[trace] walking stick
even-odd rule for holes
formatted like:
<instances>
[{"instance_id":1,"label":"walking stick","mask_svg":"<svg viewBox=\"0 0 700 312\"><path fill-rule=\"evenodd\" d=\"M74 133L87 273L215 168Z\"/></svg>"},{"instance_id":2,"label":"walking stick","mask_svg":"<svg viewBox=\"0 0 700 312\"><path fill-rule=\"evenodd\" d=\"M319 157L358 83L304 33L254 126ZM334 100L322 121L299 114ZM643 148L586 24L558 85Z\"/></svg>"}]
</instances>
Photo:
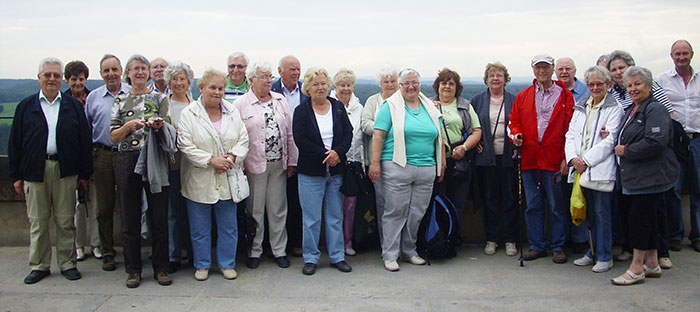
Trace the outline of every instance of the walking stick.
<instances>
[{"instance_id":1,"label":"walking stick","mask_svg":"<svg viewBox=\"0 0 700 312\"><path fill-rule=\"evenodd\" d=\"M520 163L521 155L519 148L517 155L512 158L517 164L518 188L518 230L520 239L520 257L519 259L520 267L524 267L523 252L524 246L522 236L522 229L523 197L523 193L521 171L521 161Z\"/></svg>"}]
</instances>

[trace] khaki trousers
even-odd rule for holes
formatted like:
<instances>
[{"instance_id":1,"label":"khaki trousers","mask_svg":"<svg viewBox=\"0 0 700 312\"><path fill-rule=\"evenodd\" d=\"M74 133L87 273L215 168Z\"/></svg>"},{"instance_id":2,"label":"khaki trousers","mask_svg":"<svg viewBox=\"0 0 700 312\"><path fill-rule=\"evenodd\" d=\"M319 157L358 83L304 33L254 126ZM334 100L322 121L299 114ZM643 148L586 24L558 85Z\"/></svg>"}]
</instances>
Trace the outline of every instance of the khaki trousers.
<instances>
[{"instance_id":1,"label":"khaki trousers","mask_svg":"<svg viewBox=\"0 0 700 312\"><path fill-rule=\"evenodd\" d=\"M96 194L96 211L95 216L98 224L99 236L102 252L104 256L115 256L114 245L114 214L116 194L116 190L115 169L118 152L114 152L105 150L100 146L95 146L93 150L94 171L93 176Z\"/></svg>"},{"instance_id":2,"label":"khaki trousers","mask_svg":"<svg viewBox=\"0 0 700 312\"><path fill-rule=\"evenodd\" d=\"M247 173L250 189L250 195L246 201L246 206L256 223L256 233L249 254L250 257L260 257L263 251L262 246L265 229L264 216L267 215L269 238L270 244L274 257L286 256L287 234L286 228L287 214L287 198L286 189L287 179L286 170L283 169L281 161L267 162L265 173L257 174Z\"/></svg>"},{"instance_id":3,"label":"khaki trousers","mask_svg":"<svg viewBox=\"0 0 700 312\"><path fill-rule=\"evenodd\" d=\"M58 265L61 271L76 267L76 255L74 247L75 237L75 230L74 221L77 181L77 175L61 178L58 161L46 160L45 170L43 182L31 182L25 181L24 186L28 216L30 223L30 239L29 260L31 269L46 271L50 269L51 253L51 246L49 232L49 219L53 215L57 234L56 245L56 256Z\"/></svg>"}]
</instances>

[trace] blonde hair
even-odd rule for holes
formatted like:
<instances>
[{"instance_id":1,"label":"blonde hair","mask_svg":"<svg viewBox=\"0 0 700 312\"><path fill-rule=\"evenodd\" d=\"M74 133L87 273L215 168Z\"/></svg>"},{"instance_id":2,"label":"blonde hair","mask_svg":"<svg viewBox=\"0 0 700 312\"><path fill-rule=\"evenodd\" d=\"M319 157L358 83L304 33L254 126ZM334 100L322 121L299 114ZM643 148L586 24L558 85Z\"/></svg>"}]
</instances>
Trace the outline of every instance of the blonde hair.
<instances>
[{"instance_id":1,"label":"blonde hair","mask_svg":"<svg viewBox=\"0 0 700 312\"><path fill-rule=\"evenodd\" d=\"M327 71L322 68L312 67L307 70L304 76L304 79L301 90L305 95L309 96L309 89L310 91L312 81L318 77L322 75L326 77L326 80L330 88L332 82Z\"/></svg>"},{"instance_id":2,"label":"blonde hair","mask_svg":"<svg viewBox=\"0 0 700 312\"><path fill-rule=\"evenodd\" d=\"M356 77L353 71L345 68L342 68L334 75L333 80L333 84L334 86L339 84L342 82L349 82L354 85L356 80Z\"/></svg>"},{"instance_id":3,"label":"blonde hair","mask_svg":"<svg viewBox=\"0 0 700 312\"><path fill-rule=\"evenodd\" d=\"M499 62L494 62L496 63L488 63L485 68L484 75L484 82L487 86L488 84L488 78L489 72L495 70L499 70L503 71L504 75L504 81L505 81L504 85L511 81L511 77L510 77L507 69L503 64Z\"/></svg>"},{"instance_id":4,"label":"blonde hair","mask_svg":"<svg viewBox=\"0 0 700 312\"><path fill-rule=\"evenodd\" d=\"M201 88L205 86L209 83L212 78L217 77L221 78L225 83L226 79L226 75L223 73L217 70L213 69L207 69L202 76L197 82L197 87Z\"/></svg>"}]
</instances>

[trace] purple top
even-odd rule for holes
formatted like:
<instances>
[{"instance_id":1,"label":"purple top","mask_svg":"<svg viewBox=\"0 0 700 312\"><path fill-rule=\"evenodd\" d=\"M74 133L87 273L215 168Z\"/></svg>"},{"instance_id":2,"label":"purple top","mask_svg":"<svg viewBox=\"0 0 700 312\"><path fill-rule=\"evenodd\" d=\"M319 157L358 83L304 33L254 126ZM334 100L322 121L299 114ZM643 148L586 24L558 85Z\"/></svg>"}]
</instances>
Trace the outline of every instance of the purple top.
<instances>
[{"instance_id":1,"label":"purple top","mask_svg":"<svg viewBox=\"0 0 700 312\"><path fill-rule=\"evenodd\" d=\"M537 115L538 131L538 140L541 142L556 104L563 89L555 83L552 83L552 85L549 89L545 90L538 84L536 88L535 97L535 102Z\"/></svg>"}]
</instances>

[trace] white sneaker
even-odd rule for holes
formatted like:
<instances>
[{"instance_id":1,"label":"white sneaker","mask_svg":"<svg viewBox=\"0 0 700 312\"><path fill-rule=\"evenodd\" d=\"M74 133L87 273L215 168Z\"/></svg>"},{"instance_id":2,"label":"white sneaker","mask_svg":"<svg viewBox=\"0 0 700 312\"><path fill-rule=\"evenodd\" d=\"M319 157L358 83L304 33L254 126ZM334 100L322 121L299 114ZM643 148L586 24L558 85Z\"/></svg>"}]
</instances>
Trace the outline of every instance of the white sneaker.
<instances>
[{"instance_id":1,"label":"white sneaker","mask_svg":"<svg viewBox=\"0 0 700 312\"><path fill-rule=\"evenodd\" d=\"M671 269L673 266L671 261L669 257L662 257L658 259L660 267L663 269Z\"/></svg>"},{"instance_id":2,"label":"white sneaker","mask_svg":"<svg viewBox=\"0 0 700 312\"><path fill-rule=\"evenodd\" d=\"M495 242L488 241L484 249L485 254L490 255L491 255L495 254L498 244Z\"/></svg>"},{"instance_id":3,"label":"white sneaker","mask_svg":"<svg viewBox=\"0 0 700 312\"><path fill-rule=\"evenodd\" d=\"M237 276L237 272L233 268L231 269L221 269L222 274L223 274L226 279L231 280L235 279Z\"/></svg>"},{"instance_id":4,"label":"white sneaker","mask_svg":"<svg viewBox=\"0 0 700 312\"><path fill-rule=\"evenodd\" d=\"M599 261L593 266L592 271L596 273L600 273L605 272L609 270L613 267L613 261L611 260L609 261Z\"/></svg>"},{"instance_id":5,"label":"white sneaker","mask_svg":"<svg viewBox=\"0 0 700 312\"><path fill-rule=\"evenodd\" d=\"M515 243L508 243L507 241L506 246L506 255L510 256L514 256L517 255L518 251Z\"/></svg>"},{"instance_id":6,"label":"white sneaker","mask_svg":"<svg viewBox=\"0 0 700 312\"><path fill-rule=\"evenodd\" d=\"M586 266L593 265L594 263L594 259L591 258L586 255L584 255L584 256L580 258L575 260L573 263L577 266Z\"/></svg>"},{"instance_id":7,"label":"white sneaker","mask_svg":"<svg viewBox=\"0 0 700 312\"><path fill-rule=\"evenodd\" d=\"M355 250L351 248L347 248L346 250L345 248L345 254L349 256L354 256L356 255L356 251Z\"/></svg>"},{"instance_id":8,"label":"white sneaker","mask_svg":"<svg viewBox=\"0 0 700 312\"><path fill-rule=\"evenodd\" d=\"M408 261L409 262L414 265L423 265L427 262L424 259L419 256L413 256L409 258Z\"/></svg>"},{"instance_id":9,"label":"white sneaker","mask_svg":"<svg viewBox=\"0 0 700 312\"><path fill-rule=\"evenodd\" d=\"M81 246L80 248L76 248L76 257L77 261L81 261L85 259L85 255L84 250Z\"/></svg>"},{"instance_id":10,"label":"white sneaker","mask_svg":"<svg viewBox=\"0 0 700 312\"><path fill-rule=\"evenodd\" d=\"M400 268L398 262L395 260L386 260L385 259L384 264L385 269L392 272L399 271Z\"/></svg>"},{"instance_id":11,"label":"white sneaker","mask_svg":"<svg viewBox=\"0 0 700 312\"><path fill-rule=\"evenodd\" d=\"M194 274L195 279L199 281L203 281L207 279L209 270L207 269L197 269Z\"/></svg>"},{"instance_id":12,"label":"white sneaker","mask_svg":"<svg viewBox=\"0 0 700 312\"><path fill-rule=\"evenodd\" d=\"M91 250L93 255L96 259L102 259L103 257L103 253L102 255L101 248L98 246L95 246L94 248L93 246Z\"/></svg>"}]
</instances>

